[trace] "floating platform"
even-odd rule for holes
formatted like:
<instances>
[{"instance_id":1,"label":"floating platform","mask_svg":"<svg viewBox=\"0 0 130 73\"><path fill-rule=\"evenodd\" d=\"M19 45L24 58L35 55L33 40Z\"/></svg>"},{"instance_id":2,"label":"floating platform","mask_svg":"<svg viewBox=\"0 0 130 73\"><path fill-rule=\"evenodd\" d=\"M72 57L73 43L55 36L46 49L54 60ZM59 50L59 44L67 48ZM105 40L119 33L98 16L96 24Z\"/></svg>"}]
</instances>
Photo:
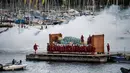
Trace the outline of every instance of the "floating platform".
<instances>
[{"instance_id":1,"label":"floating platform","mask_svg":"<svg viewBox=\"0 0 130 73\"><path fill-rule=\"evenodd\" d=\"M82 54L78 54L74 53L76 54L70 53L66 54L68 53L44 53L40 54L32 54L26 55L26 60L32 61L30 60L34 61L32 60L41 61L61 61L68 62L66 61L79 62L93 62L100 63L107 62L108 57L113 56L120 55L118 54L108 54L110 55L106 54L98 54L92 55Z\"/></svg>"}]
</instances>

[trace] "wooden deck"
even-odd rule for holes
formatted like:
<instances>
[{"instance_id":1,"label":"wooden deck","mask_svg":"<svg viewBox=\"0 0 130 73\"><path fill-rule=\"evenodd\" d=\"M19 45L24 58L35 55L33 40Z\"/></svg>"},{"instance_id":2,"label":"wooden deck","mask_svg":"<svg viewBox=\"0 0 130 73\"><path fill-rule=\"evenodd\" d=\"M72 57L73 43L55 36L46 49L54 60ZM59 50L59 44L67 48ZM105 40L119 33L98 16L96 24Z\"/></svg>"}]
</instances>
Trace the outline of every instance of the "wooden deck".
<instances>
[{"instance_id":1,"label":"wooden deck","mask_svg":"<svg viewBox=\"0 0 130 73\"><path fill-rule=\"evenodd\" d=\"M68 61L72 61L85 62L107 62L107 58L110 56L115 56L120 54L108 54L110 55L106 54L97 54L93 55L81 54L70 54L64 53L66 54L61 53L63 54L59 53L42 53L40 54L32 54L26 55L26 60L30 60L45 61L66 61L64 62Z\"/></svg>"}]
</instances>

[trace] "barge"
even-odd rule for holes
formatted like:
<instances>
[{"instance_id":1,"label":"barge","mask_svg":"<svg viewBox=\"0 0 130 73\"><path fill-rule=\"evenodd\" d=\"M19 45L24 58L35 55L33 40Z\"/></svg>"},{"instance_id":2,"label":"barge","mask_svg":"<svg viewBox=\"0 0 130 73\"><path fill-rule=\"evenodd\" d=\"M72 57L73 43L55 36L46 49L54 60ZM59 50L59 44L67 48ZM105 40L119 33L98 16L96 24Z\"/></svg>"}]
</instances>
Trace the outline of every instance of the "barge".
<instances>
[{"instance_id":1,"label":"barge","mask_svg":"<svg viewBox=\"0 0 130 73\"><path fill-rule=\"evenodd\" d=\"M70 53L72 54L61 53L63 54L59 53L43 53L41 54L32 54L26 55L26 60L31 61L54 61L58 62L56 61L70 62L90 62L99 63L103 63L107 62L108 57L113 56L119 55L117 54L109 54L111 55L105 54L100 54L92 55L80 54L72 53L74 54Z\"/></svg>"},{"instance_id":2,"label":"barge","mask_svg":"<svg viewBox=\"0 0 130 73\"><path fill-rule=\"evenodd\" d=\"M80 62L93 62L102 63L107 62L108 58L110 58L110 56L115 56L119 54L114 53L116 54L105 54L104 49L104 34L98 35L93 35L92 34L91 39L89 35L89 40L86 41L88 42L86 46L85 43L83 40L84 39L82 35L81 38L82 36L80 44L76 45L78 44L69 43L67 44L63 44L59 43L59 38L61 41L62 35L61 33L58 34L49 34L49 43L47 43L47 52L42 53L32 54L26 55L26 60L30 60L45 61L62 61L69 62L67 61ZM73 42L72 39L71 42Z\"/></svg>"}]
</instances>

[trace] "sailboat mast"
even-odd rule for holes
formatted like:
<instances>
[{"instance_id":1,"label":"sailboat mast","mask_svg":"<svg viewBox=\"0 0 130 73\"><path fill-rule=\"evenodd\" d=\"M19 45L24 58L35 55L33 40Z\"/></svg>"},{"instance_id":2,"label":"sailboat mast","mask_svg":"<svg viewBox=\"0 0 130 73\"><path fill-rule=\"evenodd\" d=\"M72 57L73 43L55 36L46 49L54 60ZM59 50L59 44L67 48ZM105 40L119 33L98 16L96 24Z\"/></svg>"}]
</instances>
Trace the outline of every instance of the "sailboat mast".
<instances>
[{"instance_id":1,"label":"sailboat mast","mask_svg":"<svg viewBox=\"0 0 130 73\"><path fill-rule=\"evenodd\" d=\"M1 3L1 25L2 23L2 0L1 1L0 5Z\"/></svg>"},{"instance_id":2,"label":"sailboat mast","mask_svg":"<svg viewBox=\"0 0 130 73\"><path fill-rule=\"evenodd\" d=\"M14 6L14 0L13 1L12 3L13 7L13 13L15 11Z\"/></svg>"},{"instance_id":3,"label":"sailboat mast","mask_svg":"<svg viewBox=\"0 0 130 73\"><path fill-rule=\"evenodd\" d=\"M118 0L116 0L116 5L118 5Z\"/></svg>"},{"instance_id":4,"label":"sailboat mast","mask_svg":"<svg viewBox=\"0 0 130 73\"><path fill-rule=\"evenodd\" d=\"M29 17L29 25L31 25L30 22L30 1L29 3L29 11L28 9Z\"/></svg>"},{"instance_id":5,"label":"sailboat mast","mask_svg":"<svg viewBox=\"0 0 130 73\"><path fill-rule=\"evenodd\" d=\"M70 0L69 0L69 4L68 9L70 9Z\"/></svg>"},{"instance_id":6,"label":"sailboat mast","mask_svg":"<svg viewBox=\"0 0 130 73\"><path fill-rule=\"evenodd\" d=\"M124 0L123 1L123 8L124 6Z\"/></svg>"},{"instance_id":7,"label":"sailboat mast","mask_svg":"<svg viewBox=\"0 0 130 73\"><path fill-rule=\"evenodd\" d=\"M83 0L82 4L83 2L82 8L84 11L85 7L85 0Z\"/></svg>"},{"instance_id":8,"label":"sailboat mast","mask_svg":"<svg viewBox=\"0 0 130 73\"><path fill-rule=\"evenodd\" d=\"M92 0L93 4L92 2L93 6L93 8L92 9L94 15L95 9L95 0Z\"/></svg>"},{"instance_id":9,"label":"sailboat mast","mask_svg":"<svg viewBox=\"0 0 130 73\"><path fill-rule=\"evenodd\" d=\"M90 0L88 0L87 3L87 10L90 10Z\"/></svg>"}]
</instances>

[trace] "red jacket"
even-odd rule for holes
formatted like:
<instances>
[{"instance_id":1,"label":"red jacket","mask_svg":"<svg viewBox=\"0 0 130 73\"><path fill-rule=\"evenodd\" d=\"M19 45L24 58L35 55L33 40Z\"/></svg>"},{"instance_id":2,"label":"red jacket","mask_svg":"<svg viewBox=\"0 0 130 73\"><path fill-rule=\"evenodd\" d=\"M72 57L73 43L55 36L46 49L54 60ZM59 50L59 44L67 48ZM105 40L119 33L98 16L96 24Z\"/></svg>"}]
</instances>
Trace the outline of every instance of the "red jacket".
<instances>
[{"instance_id":1,"label":"red jacket","mask_svg":"<svg viewBox=\"0 0 130 73\"><path fill-rule=\"evenodd\" d=\"M33 48L34 48L35 52L38 48L38 45L35 44Z\"/></svg>"},{"instance_id":2,"label":"red jacket","mask_svg":"<svg viewBox=\"0 0 130 73\"><path fill-rule=\"evenodd\" d=\"M109 53L110 49L110 46L108 42L107 46L107 50Z\"/></svg>"},{"instance_id":3,"label":"red jacket","mask_svg":"<svg viewBox=\"0 0 130 73\"><path fill-rule=\"evenodd\" d=\"M81 42L84 42L84 36L82 34L81 38Z\"/></svg>"}]
</instances>

